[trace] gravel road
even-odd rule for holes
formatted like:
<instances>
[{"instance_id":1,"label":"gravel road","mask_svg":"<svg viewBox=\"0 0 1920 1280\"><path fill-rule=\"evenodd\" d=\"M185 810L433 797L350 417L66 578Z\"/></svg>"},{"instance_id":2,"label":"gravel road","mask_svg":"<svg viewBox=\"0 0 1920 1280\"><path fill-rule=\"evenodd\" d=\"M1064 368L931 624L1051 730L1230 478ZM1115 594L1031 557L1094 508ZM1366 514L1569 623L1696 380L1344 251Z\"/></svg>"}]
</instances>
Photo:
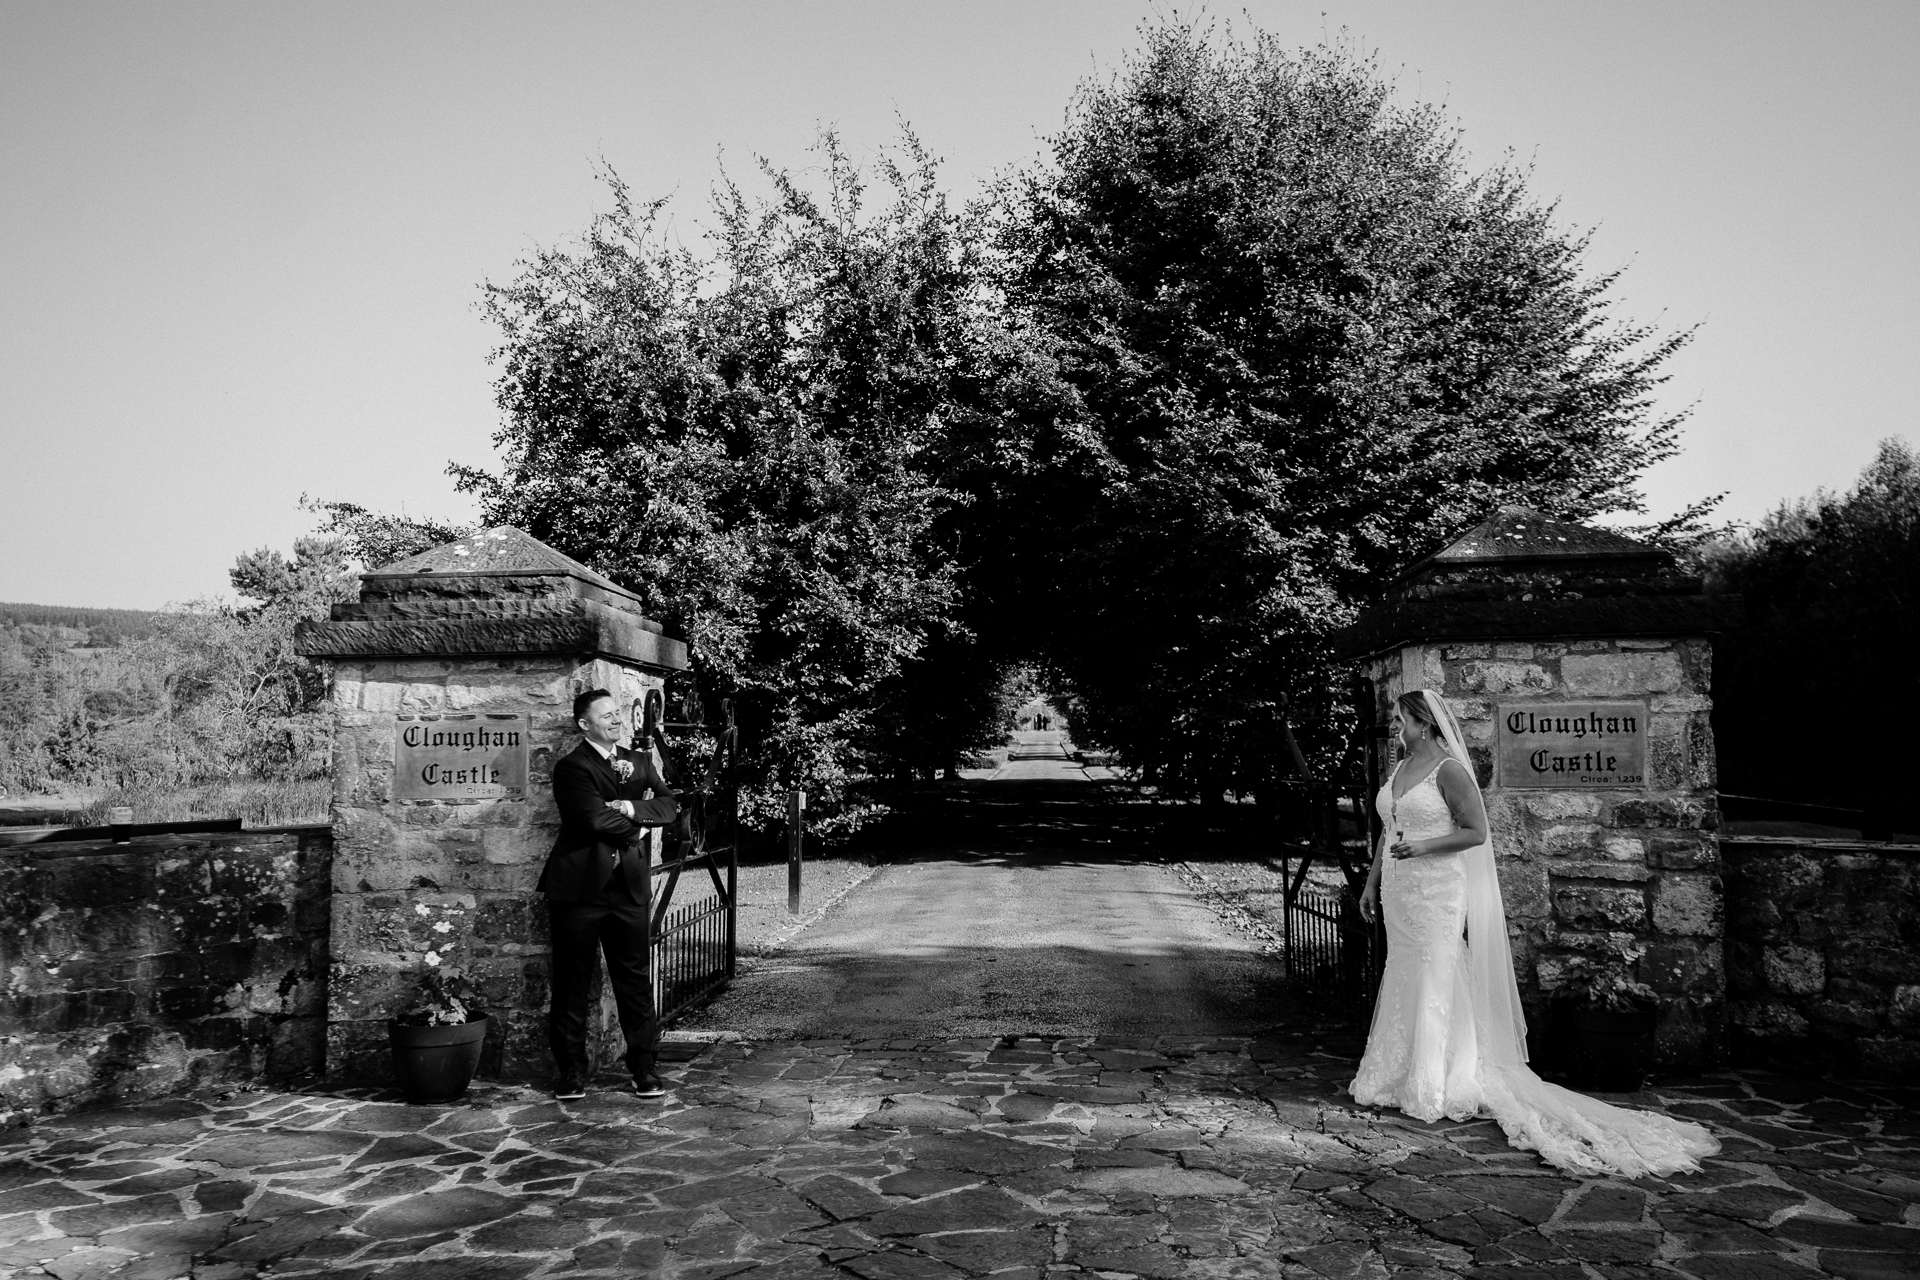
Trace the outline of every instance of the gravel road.
<instances>
[{"instance_id":1,"label":"gravel road","mask_svg":"<svg viewBox=\"0 0 1920 1280\"><path fill-rule=\"evenodd\" d=\"M1113 789L1067 760L1028 757L1014 759L998 776L938 804L921 824L921 847L904 850L780 953L747 964L732 990L686 1025L691 1029L735 1030L756 1038L928 1038L1007 1034L1197 1035L1251 1033L1287 1022L1298 1006L1281 984L1278 966L1247 939L1232 933L1176 879Z\"/></svg>"}]
</instances>

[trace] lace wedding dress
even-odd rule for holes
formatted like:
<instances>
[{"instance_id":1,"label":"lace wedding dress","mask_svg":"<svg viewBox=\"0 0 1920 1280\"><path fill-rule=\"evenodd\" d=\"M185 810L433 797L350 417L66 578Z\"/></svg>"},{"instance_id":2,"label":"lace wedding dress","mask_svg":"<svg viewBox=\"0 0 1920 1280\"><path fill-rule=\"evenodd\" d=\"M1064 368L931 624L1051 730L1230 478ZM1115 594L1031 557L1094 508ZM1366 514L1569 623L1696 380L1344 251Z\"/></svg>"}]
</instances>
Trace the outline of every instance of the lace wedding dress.
<instances>
[{"instance_id":1,"label":"lace wedding dress","mask_svg":"<svg viewBox=\"0 0 1920 1280\"><path fill-rule=\"evenodd\" d=\"M1662 1175L1699 1170L1699 1158L1717 1153L1720 1144L1700 1125L1610 1105L1543 1081L1526 1064L1524 1028L1491 849L1485 844L1460 853L1385 860L1379 889L1389 949L1369 1039L1350 1093L1361 1104L1395 1107L1424 1121L1490 1115L1515 1147L1539 1152L1549 1163L1576 1174ZM1392 778L1376 800L1388 835L1399 829L1410 842L1449 834L1457 828L1436 780L1445 759L1394 801ZM1466 768L1458 727L1442 700L1428 692L1450 758Z\"/></svg>"}]
</instances>

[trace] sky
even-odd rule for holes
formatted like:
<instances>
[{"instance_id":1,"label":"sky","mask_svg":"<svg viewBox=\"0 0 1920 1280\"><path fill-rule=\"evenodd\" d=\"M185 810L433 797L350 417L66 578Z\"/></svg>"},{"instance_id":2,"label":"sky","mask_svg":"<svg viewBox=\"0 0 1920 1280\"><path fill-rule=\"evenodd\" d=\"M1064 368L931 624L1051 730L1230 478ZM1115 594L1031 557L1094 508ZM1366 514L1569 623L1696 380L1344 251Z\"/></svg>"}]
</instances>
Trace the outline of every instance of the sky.
<instances>
[{"instance_id":1,"label":"sky","mask_svg":"<svg viewBox=\"0 0 1920 1280\"><path fill-rule=\"evenodd\" d=\"M465 521L476 513L445 473L448 462L491 463L493 333L477 308L482 288L539 247L568 243L608 201L595 171L607 164L641 197L670 196L674 233L695 247L718 174L753 175L755 155L804 172L819 128L836 127L857 156L874 156L907 120L943 163L949 190L965 198L999 170L1038 159L1080 80L1114 70L1158 8L1115 0L991 2L425 3L221 4L0 0L0 601L146 609L230 593L225 573L240 551L290 545L315 523L301 496ZM1920 283L1920 3L1267 2L1250 0L1210 12L1301 46L1339 37L1373 53L1404 96L1445 107L1477 168L1516 155L1567 228L1591 230L1590 270L1625 270L1615 293L1621 317L1698 333L1671 365L1660 407L1691 412L1681 455L1648 473L1643 490L1656 516L1724 490L1726 516L1753 521L1783 500L1850 485L1888 435L1914 441Z\"/></svg>"}]
</instances>

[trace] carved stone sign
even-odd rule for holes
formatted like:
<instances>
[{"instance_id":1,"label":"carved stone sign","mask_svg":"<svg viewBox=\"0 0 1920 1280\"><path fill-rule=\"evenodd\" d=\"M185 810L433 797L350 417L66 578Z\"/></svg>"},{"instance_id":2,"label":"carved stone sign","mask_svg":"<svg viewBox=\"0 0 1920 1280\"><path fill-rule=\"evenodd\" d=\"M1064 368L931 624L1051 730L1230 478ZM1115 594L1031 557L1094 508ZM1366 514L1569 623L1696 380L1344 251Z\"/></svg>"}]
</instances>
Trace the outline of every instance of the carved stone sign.
<instances>
[{"instance_id":1,"label":"carved stone sign","mask_svg":"<svg viewBox=\"0 0 1920 1280\"><path fill-rule=\"evenodd\" d=\"M1583 789L1638 787L1645 785L1647 750L1647 712L1644 703L1616 702L1612 703L1532 703L1503 705L1497 709L1496 730L1497 782L1504 788Z\"/></svg>"},{"instance_id":2,"label":"carved stone sign","mask_svg":"<svg viewBox=\"0 0 1920 1280\"><path fill-rule=\"evenodd\" d=\"M523 799L528 785L529 719L524 715L480 714L396 717L393 798L400 800L441 799Z\"/></svg>"}]
</instances>

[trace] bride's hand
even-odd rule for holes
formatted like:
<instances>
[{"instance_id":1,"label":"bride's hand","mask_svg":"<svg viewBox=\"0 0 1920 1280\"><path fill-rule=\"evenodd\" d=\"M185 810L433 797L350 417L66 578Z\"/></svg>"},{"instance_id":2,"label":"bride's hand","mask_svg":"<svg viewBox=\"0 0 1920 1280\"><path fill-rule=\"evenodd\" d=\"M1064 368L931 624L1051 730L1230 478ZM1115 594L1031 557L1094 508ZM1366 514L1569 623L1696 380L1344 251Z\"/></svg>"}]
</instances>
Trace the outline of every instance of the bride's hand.
<instances>
[{"instance_id":1,"label":"bride's hand","mask_svg":"<svg viewBox=\"0 0 1920 1280\"><path fill-rule=\"evenodd\" d=\"M1376 885L1370 883L1363 891L1358 903L1358 909L1363 920L1370 925L1374 922L1377 911L1378 890Z\"/></svg>"},{"instance_id":2,"label":"bride's hand","mask_svg":"<svg viewBox=\"0 0 1920 1280\"><path fill-rule=\"evenodd\" d=\"M1390 856L1398 860L1403 860L1411 857L1420 856L1420 851L1414 848L1411 842L1402 839L1391 844L1388 851Z\"/></svg>"}]
</instances>

